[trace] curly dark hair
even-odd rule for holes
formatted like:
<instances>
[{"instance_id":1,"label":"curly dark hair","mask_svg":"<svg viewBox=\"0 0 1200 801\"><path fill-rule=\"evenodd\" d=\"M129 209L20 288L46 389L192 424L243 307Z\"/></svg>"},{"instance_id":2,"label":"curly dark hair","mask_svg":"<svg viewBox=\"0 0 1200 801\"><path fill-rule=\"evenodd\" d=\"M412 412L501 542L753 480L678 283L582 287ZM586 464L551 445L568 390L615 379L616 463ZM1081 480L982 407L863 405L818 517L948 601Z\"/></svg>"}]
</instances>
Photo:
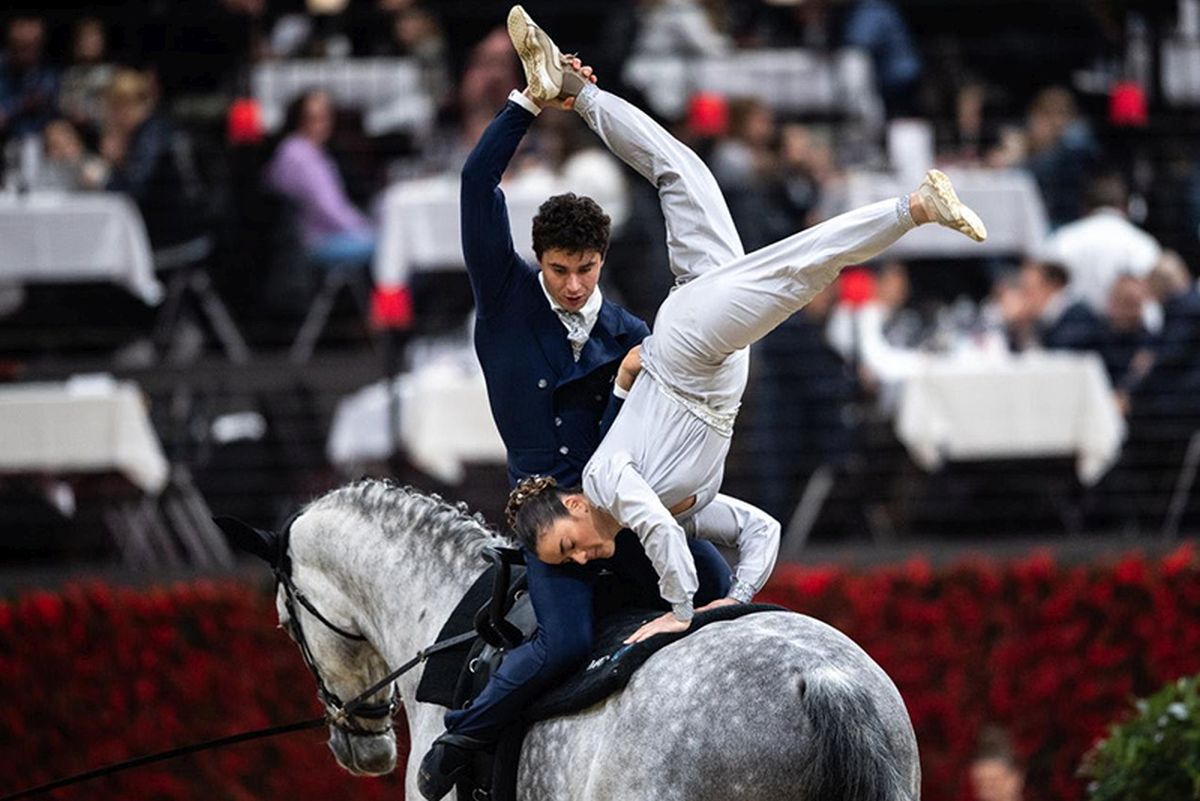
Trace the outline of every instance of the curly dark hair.
<instances>
[{"instance_id":1,"label":"curly dark hair","mask_svg":"<svg viewBox=\"0 0 1200 801\"><path fill-rule=\"evenodd\" d=\"M556 519L570 515L562 500L565 496L582 492L579 488L560 488L554 478L546 476L532 476L524 479L511 491L505 512L507 522L514 532L519 544L533 554L537 553L537 542L542 532L551 527Z\"/></svg>"},{"instance_id":2,"label":"curly dark hair","mask_svg":"<svg viewBox=\"0 0 1200 801\"><path fill-rule=\"evenodd\" d=\"M586 251L596 251L603 257L607 252L611 229L611 221L596 202L588 197L567 193L550 197L539 208L532 225L532 238L535 255L540 260L544 252L551 249L558 249L571 253L582 253Z\"/></svg>"}]
</instances>

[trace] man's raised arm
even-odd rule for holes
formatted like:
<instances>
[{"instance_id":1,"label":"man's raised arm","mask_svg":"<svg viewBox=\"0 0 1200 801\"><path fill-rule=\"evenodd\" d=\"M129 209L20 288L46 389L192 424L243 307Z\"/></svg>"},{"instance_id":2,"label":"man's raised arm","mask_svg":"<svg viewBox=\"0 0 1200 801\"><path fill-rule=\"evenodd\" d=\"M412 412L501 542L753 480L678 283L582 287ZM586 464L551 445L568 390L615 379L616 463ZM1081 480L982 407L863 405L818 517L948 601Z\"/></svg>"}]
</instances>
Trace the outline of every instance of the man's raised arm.
<instances>
[{"instance_id":1,"label":"man's raised arm","mask_svg":"<svg viewBox=\"0 0 1200 801\"><path fill-rule=\"evenodd\" d=\"M475 298L477 316L486 317L495 309L525 265L514 249L505 198L499 187L500 180L519 144L538 113L538 106L518 92L513 92L505 106L487 127L464 164L461 177L460 208L462 250Z\"/></svg>"}]
</instances>

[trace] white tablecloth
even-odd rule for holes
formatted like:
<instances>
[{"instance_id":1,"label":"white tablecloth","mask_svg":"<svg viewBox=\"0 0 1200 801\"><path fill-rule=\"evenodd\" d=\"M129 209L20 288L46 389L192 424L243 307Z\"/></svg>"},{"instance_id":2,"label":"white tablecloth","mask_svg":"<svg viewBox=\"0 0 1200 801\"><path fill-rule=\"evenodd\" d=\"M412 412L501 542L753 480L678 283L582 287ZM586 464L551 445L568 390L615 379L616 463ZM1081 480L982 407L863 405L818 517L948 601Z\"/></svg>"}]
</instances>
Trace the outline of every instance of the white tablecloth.
<instances>
[{"instance_id":1,"label":"white tablecloth","mask_svg":"<svg viewBox=\"0 0 1200 801\"><path fill-rule=\"evenodd\" d=\"M148 416L145 400L138 386L129 382L117 382L106 376L77 377L65 383L33 383L0 387L0 473L64 473L119 472L147 493L156 494L166 486L169 471L168 464Z\"/></svg>"},{"instance_id":2,"label":"white tablecloth","mask_svg":"<svg viewBox=\"0 0 1200 801\"><path fill-rule=\"evenodd\" d=\"M398 58L358 58L354 59L295 60L261 63L254 68L251 79L253 94L262 108L264 125L274 130L283 123L287 106L293 99L309 89L322 89L330 94L336 106L364 110L364 130L372 136L399 130L425 130L431 125L436 111L433 101L422 87L420 67L415 60Z\"/></svg>"},{"instance_id":3,"label":"white tablecloth","mask_svg":"<svg viewBox=\"0 0 1200 801\"><path fill-rule=\"evenodd\" d=\"M415 467L445 483L455 484L462 481L465 463L504 464L507 453L492 418L482 374L471 354L469 363L461 359L432 362L397 379L394 386L399 395L399 430L401 445ZM378 382L341 401L335 412L327 448L331 463L345 465L386 459L393 451L388 416L391 403L385 382Z\"/></svg>"},{"instance_id":4,"label":"white tablecloth","mask_svg":"<svg viewBox=\"0 0 1200 801\"><path fill-rule=\"evenodd\" d=\"M738 51L723 57L698 57L638 55L627 61L624 71L625 81L643 91L651 108L660 115L675 119L682 115L691 96L698 91L710 91L730 97L746 96L758 98L779 111L792 114L803 113L843 114L872 125L882 124L883 107L874 85L873 70L869 55L863 51L848 48L829 55L816 50L796 49Z\"/></svg>"},{"instance_id":5,"label":"white tablecloth","mask_svg":"<svg viewBox=\"0 0 1200 801\"><path fill-rule=\"evenodd\" d=\"M22 196L7 193L0 195L0 283L18 283L103 281L121 285L148 304L158 304L164 290L155 277L152 252L143 221L137 207L126 196L110 193L77 193L36 192Z\"/></svg>"},{"instance_id":6,"label":"white tablecloth","mask_svg":"<svg viewBox=\"0 0 1200 801\"><path fill-rule=\"evenodd\" d=\"M951 178L961 199L977 211L988 229L988 239L982 244L940 226L928 225L908 234L887 250L887 255L898 258L973 257L996 255L1036 255L1046 239L1049 229L1045 207L1035 182L1029 174L1020 170L995 170L980 168L949 168L945 171ZM847 177L846 204L848 210L912 191L916 186L901 183L899 179L887 173L852 171Z\"/></svg>"},{"instance_id":7,"label":"white tablecloth","mask_svg":"<svg viewBox=\"0 0 1200 801\"><path fill-rule=\"evenodd\" d=\"M380 233L374 265L374 278L380 286L405 286L411 273L423 270L464 269L461 245L459 192L460 178L455 174L397 182L385 191L379 203ZM570 191L591 197L609 214L615 227L624 219L626 204L624 186L610 158L585 151L572 160L586 169L574 170L569 168L561 175L534 169L503 185L516 252L533 262L531 222L539 206L552 195Z\"/></svg>"},{"instance_id":8,"label":"white tablecloth","mask_svg":"<svg viewBox=\"0 0 1200 801\"><path fill-rule=\"evenodd\" d=\"M1127 430L1099 358L1092 354L1034 353L1012 358L984 360L975 355L934 357L902 386L895 431L916 462L927 469L936 469L945 460L975 460L1076 455L1079 480L1089 485L1098 480L1117 458Z\"/></svg>"}]
</instances>

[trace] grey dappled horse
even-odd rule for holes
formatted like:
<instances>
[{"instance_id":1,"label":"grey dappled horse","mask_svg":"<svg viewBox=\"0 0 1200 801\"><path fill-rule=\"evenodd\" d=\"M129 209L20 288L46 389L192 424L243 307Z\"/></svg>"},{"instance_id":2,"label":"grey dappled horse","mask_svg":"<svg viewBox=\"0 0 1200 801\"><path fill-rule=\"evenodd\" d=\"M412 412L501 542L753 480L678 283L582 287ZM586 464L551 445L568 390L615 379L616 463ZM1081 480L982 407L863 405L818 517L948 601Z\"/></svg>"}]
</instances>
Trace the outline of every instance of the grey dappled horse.
<instances>
[{"instance_id":1,"label":"grey dappled horse","mask_svg":"<svg viewBox=\"0 0 1200 801\"><path fill-rule=\"evenodd\" d=\"M881 668L844 635L819 621L790 612L764 612L710 625L658 652L636 672L625 690L577 714L533 725L520 755L519 798L523 801L785 801L918 801L920 776L915 737L900 694ZM350 641L319 622L308 609L295 605L313 660L326 686L342 699L350 699L434 641L449 614L482 569L481 548L503 542L464 507L381 481L363 480L328 493L307 506L289 527L293 583L332 624L365 637L365 642ZM330 746L341 766L358 775L386 774L396 767L394 734L348 734L331 726ZM398 679L412 742L406 777L406 798L417 801L416 766L442 727L443 708L412 701L421 675L416 669ZM276 599L282 625L289 623L282 590ZM382 731L381 721L359 720L359 729Z\"/></svg>"}]
</instances>

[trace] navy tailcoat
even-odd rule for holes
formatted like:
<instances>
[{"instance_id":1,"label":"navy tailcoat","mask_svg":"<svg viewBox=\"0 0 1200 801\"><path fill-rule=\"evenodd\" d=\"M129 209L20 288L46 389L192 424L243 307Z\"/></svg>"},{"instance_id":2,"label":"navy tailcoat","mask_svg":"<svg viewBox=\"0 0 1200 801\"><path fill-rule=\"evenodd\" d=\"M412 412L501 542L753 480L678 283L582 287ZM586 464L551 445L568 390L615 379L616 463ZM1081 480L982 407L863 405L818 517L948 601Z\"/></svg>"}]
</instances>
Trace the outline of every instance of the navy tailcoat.
<instances>
[{"instance_id":1,"label":"navy tailcoat","mask_svg":"<svg viewBox=\"0 0 1200 801\"><path fill-rule=\"evenodd\" d=\"M553 475L563 487L579 486L582 470L602 438L602 421L611 421L611 386L622 357L650 333L645 323L617 305L605 301L578 362L574 360L566 330L551 307L538 279L538 271L515 252L500 178L535 117L510 100L490 124L463 167L461 193L462 248L476 303L475 347L485 376L491 410L507 451L507 463L510 485L532 474Z\"/></svg>"}]
</instances>

